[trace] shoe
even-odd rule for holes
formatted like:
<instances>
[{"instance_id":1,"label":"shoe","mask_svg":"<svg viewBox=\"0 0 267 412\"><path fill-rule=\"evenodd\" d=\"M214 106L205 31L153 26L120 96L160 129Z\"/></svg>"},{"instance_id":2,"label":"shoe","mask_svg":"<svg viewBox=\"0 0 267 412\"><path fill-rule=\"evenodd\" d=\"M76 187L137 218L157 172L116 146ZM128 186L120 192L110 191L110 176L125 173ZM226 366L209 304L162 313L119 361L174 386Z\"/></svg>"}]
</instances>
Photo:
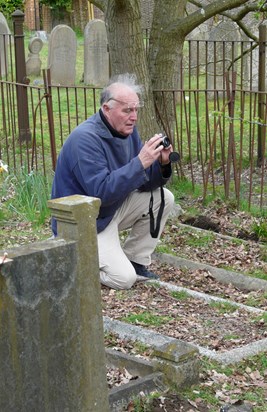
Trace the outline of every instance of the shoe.
<instances>
[{"instance_id":1,"label":"shoe","mask_svg":"<svg viewBox=\"0 0 267 412\"><path fill-rule=\"evenodd\" d=\"M135 270L137 275L143 277L144 277L148 279L158 279L160 278L159 275L156 274L148 270L145 266L132 261L131 262Z\"/></svg>"}]
</instances>

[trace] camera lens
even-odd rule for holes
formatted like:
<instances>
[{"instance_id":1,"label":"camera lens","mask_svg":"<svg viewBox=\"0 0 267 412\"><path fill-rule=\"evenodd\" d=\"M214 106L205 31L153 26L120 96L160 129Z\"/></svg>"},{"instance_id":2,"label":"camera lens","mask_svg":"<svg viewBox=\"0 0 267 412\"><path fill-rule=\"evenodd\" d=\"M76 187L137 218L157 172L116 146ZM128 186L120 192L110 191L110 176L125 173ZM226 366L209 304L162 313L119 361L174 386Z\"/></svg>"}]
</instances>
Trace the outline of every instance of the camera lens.
<instances>
[{"instance_id":1,"label":"camera lens","mask_svg":"<svg viewBox=\"0 0 267 412\"><path fill-rule=\"evenodd\" d=\"M165 148L169 147L171 143L169 138L166 136L164 136L162 141L161 143L163 146Z\"/></svg>"}]
</instances>

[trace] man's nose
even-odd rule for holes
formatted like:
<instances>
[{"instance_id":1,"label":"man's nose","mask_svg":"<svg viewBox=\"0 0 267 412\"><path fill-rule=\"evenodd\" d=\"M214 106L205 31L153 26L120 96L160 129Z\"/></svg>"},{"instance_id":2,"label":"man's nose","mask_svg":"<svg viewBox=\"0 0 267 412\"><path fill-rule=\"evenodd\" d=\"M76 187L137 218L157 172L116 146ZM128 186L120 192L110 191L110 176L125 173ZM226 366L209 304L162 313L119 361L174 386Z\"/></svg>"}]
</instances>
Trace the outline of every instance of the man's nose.
<instances>
[{"instance_id":1,"label":"man's nose","mask_svg":"<svg viewBox=\"0 0 267 412\"><path fill-rule=\"evenodd\" d=\"M131 114L130 118L134 120L136 120L137 119L138 111L137 109L133 109L131 112Z\"/></svg>"}]
</instances>

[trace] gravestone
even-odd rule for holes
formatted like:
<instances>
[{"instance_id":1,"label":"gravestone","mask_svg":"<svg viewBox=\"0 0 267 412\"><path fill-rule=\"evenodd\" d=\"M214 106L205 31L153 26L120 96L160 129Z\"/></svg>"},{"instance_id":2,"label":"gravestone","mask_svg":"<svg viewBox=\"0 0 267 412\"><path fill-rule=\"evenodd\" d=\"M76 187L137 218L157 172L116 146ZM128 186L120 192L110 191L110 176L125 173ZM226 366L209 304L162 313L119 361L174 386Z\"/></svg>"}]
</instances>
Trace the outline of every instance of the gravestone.
<instances>
[{"instance_id":1,"label":"gravestone","mask_svg":"<svg viewBox=\"0 0 267 412\"><path fill-rule=\"evenodd\" d=\"M58 25L52 30L49 41L48 48L48 67L51 72L51 78L52 84L57 85L71 86L75 84L76 64L77 46L77 42L75 33L69 26L65 25Z\"/></svg>"},{"instance_id":2,"label":"gravestone","mask_svg":"<svg viewBox=\"0 0 267 412\"><path fill-rule=\"evenodd\" d=\"M2 13L0 11L0 75L2 76L6 76L8 72L8 50L9 40L10 30L7 23L6 19Z\"/></svg>"},{"instance_id":3,"label":"gravestone","mask_svg":"<svg viewBox=\"0 0 267 412\"><path fill-rule=\"evenodd\" d=\"M191 69L190 71L192 75L196 75L198 70L203 73L203 68L205 68L206 60L206 55L205 50L208 33L208 25L203 25L199 28L194 29L188 36L186 40L191 40L190 45L190 54L188 57L188 61L186 62L186 66Z\"/></svg>"},{"instance_id":4,"label":"gravestone","mask_svg":"<svg viewBox=\"0 0 267 412\"><path fill-rule=\"evenodd\" d=\"M26 62L26 74L29 75L34 75L39 76L41 72L41 60L39 56L39 54L43 46L43 42L40 38L36 37L35 37L30 40L29 46L28 44L29 53L28 58Z\"/></svg>"},{"instance_id":5,"label":"gravestone","mask_svg":"<svg viewBox=\"0 0 267 412\"><path fill-rule=\"evenodd\" d=\"M40 39L44 42L42 43L47 43L48 41L48 35L46 31L42 30L39 30L35 32L35 37L41 38Z\"/></svg>"},{"instance_id":6,"label":"gravestone","mask_svg":"<svg viewBox=\"0 0 267 412\"><path fill-rule=\"evenodd\" d=\"M58 222L58 238L21 246L8 251L8 258L2 263L4 253L0 251L0 317L1 321L0 346L0 412L77 411L109 412L101 296L97 248L96 220L99 210L99 200L83 196L71 196L66 198L50 200L49 205Z\"/></svg>"},{"instance_id":7,"label":"gravestone","mask_svg":"<svg viewBox=\"0 0 267 412\"><path fill-rule=\"evenodd\" d=\"M228 21L222 21L211 30L209 36L208 63L207 67L208 73L208 89L223 90L224 86L224 75L229 67L232 60L232 43L240 39L240 34L238 30L237 26L234 22ZM234 55L237 56L237 47L235 42L233 46L234 50ZM236 69L232 66L231 66L231 71Z\"/></svg>"},{"instance_id":8,"label":"gravestone","mask_svg":"<svg viewBox=\"0 0 267 412\"><path fill-rule=\"evenodd\" d=\"M107 82L109 78L109 58L107 38L105 24L102 20L95 19L88 22L85 28L84 33L84 84L91 85L97 87L103 87Z\"/></svg>"}]
</instances>

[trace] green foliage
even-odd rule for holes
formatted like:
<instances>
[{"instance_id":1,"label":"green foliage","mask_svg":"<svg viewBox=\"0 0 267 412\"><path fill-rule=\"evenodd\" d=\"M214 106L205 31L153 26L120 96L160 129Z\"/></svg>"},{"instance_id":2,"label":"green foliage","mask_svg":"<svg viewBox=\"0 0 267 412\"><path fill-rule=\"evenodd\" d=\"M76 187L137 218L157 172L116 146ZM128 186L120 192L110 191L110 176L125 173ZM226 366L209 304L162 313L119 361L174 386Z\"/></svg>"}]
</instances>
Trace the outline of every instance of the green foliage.
<instances>
[{"instance_id":1,"label":"green foliage","mask_svg":"<svg viewBox=\"0 0 267 412\"><path fill-rule=\"evenodd\" d=\"M146 311L143 312L138 314L131 314L121 320L131 323L146 325L160 326L170 321L173 318L165 316L157 315L156 315L150 312Z\"/></svg>"},{"instance_id":2,"label":"green foliage","mask_svg":"<svg viewBox=\"0 0 267 412\"><path fill-rule=\"evenodd\" d=\"M206 233L207 232L201 233L203 232L197 233L199 232L195 233L193 232L188 234L187 244L190 246L197 248L203 247L208 248L206 247L212 246L215 236L213 233L214 232Z\"/></svg>"},{"instance_id":3,"label":"green foliage","mask_svg":"<svg viewBox=\"0 0 267 412\"><path fill-rule=\"evenodd\" d=\"M259 20L262 18L262 19L266 18L266 12L264 8L264 7L266 4L266 0L258 0L257 4L257 8L258 10L254 13L254 17Z\"/></svg>"},{"instance_id":4,"label":"green foliage","mask_svg":"<svg viewBox=\"0 0 267 412\"><path fill-rule=\"evenodd\" d=\"M50 7L52 11L66 10L66 11L70 12L72 7L72 0L41 0L40 3L46 5Z\"/></svg>"},{"instance_id":5,"label":"green foliage","mask_svg":"<svg viewBox=\"0 0 267 412\"><path fill-rule=\"evenodd\" d=\"M187 291L181 290L183 291L172 291L171 294L172 297L178 300L185 300L191 297L190 296Z\"/></svg>"},{"instance_id":6,"label":"green foliage","mask_svg":"<svg viewBox=\"0 0 267 412\"><path fill-rule=\"evenodd\" d=\"M22 0L0 0L0 10L4 15L6 18L10 18L12 14L14 11L20 9L18 10L24 11L24 1Z\"/></svg>"},{"instance_id":7,"label":"green foliage","mask_svg":"<svg viewBox=\"0 0 267 412\"><path fill-rule=\"evenodd\" d=\"M9 211L22 218L32 222L37 225L43 224L49 214L49 210L47 206L47 201L50 195L50 186L46 178L41 174L35 171L29 173L24 169L23 169L10 176L6 179L4 186L12 186L14 191L14 195L7 203L7 207Z\"/></svg>"},{"instance_id":8,"label":"green foliage","mask_svg":"<svg viewBox=\"0 0 267 412\"><path fill-rule=\"evenodd\" d=\"M192 186L192 182L184 178L179 179L177 176L174 176L172 180L169 184L170 189L174 195L177 202L178 201L179 203L179 200L189 194L195 198L198 198L202 193L202 187L199 185Z\"/></svg>"},{"instance_id":9,"label":"green foliage","mask_svg":"<svg viewBox=\"0 0 267 412\"><path fill-rule=\"evenodd\" d=\"M238 308L238 306L230 302L225 302L215 301L211 301L209 305L215 309L219 311L219 313L231 313L235 312Z\"/></svg>"},{"instance_id":10,"label":"green foliage","mask_svg":"<svg viewBox=\"0 0 267 412\"><path fill-rule=\"evenodd\" d=\"M253 228L253 232L258 235L259 239L266 242L267 240L267 222L264 220L263 220L259 222L254 224L252 230Z\"/></svg>"}]
</instances>

